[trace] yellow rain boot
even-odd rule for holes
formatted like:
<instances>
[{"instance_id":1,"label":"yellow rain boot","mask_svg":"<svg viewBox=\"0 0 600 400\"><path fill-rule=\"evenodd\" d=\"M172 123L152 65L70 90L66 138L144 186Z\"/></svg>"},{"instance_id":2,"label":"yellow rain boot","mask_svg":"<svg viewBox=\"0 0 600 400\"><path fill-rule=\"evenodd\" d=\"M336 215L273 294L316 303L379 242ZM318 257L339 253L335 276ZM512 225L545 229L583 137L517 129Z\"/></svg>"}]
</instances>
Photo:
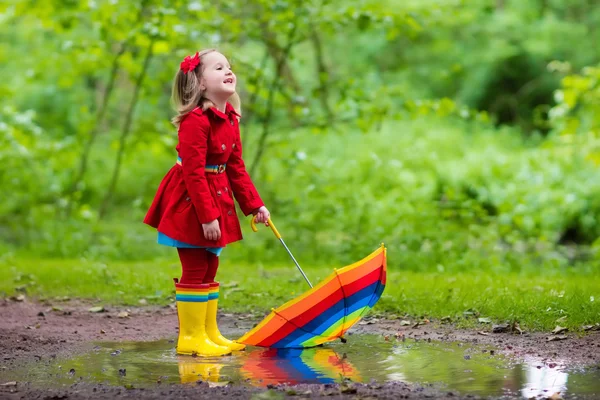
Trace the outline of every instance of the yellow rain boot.
<instances>
[{"instance_id":1,"label":"yellow rain boot","mask_svg":"<svg viewBox=\"0 0 600 400\"><path fill-rule=\"evenodd\" d=\"M217 314L219 291L219 283L217 282L207 284L210 285L208 300L206 319L206 328L209 338L216 344L227 347L234 351L244 350L247 347L243 344L227 339L221 335L217 325Z\"/></svg>"},{"instance_id":2,"label":"yellow rain boot","mask_svg":"<svg viewBox=\"0 0 600 400\"><path fill-rule=\"evenodd\" d=\"M209 286L208 284L180 284L175 280L177 309L179 321L179 335L177 345L177 353L185 355L195 355L205 357L229 355L231 351L228 347L219 345L211 341L207 333L206 321Z\"/></svg>"}]
</instances>

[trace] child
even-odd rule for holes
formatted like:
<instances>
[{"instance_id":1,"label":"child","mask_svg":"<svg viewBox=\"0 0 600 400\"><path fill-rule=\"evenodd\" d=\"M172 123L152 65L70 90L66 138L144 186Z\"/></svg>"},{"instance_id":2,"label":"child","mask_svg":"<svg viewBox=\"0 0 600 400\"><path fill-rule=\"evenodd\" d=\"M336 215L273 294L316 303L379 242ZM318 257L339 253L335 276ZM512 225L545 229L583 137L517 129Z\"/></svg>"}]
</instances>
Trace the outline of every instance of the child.
<instances>
[{"instance_id":1,"label":"child","mask_svg":"<svg viewBox=\"0 0 600 400\"><path fill-rule=\"evenodd\" d=\"M181 63L173 85L172 100L178 113L172 120L178 129L177 161L163 179L144 222L158 230L158 243L177 248L182 267L181 280L174 279L179 323L179 335L176 353L204 356L217 356L229 354L233 350L243 350L246 346L226 339L219 332L216 321L219 283L214 281L222 249L228 244L243 239L233 200L234 195L245 215L254 214L257 222L266 223L270 216L248 174L243 160L239 128L239 98L236 92L236 78L225 56L213 49L208 49L187 57ZM228 100L237 105L237 111Z\"/></svg>"}]
</instances>

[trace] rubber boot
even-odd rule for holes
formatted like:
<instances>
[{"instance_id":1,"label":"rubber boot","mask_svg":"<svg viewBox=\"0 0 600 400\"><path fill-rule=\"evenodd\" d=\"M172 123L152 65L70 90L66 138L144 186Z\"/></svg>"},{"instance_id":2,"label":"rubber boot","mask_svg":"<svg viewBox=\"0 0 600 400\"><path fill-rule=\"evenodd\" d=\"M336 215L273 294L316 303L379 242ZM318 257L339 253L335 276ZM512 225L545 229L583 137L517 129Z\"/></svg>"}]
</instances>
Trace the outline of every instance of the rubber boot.
<instances>
[{"instance_id":1,"label":"rubber boot","mask_svg":"<svg viewBox=\"0 0 600 400\"><path fill-rule=\"evenodd\" d=\"M246 346L244 344L238 343L223 337L218 328L217 323L217 315L219 292L219 283L217 282L207 284L210 285L206 318L206 328L209 338L215 343L222 346L226 346L233 351L245 350Z\"/></svg>"},{"instance_id":2,"label":"rubber boot","mask_svg":"<svg viewBox=\"0 0 600 400\"><path fill-rule=\"evenodd\" d=\"M206 326L206 320L209 288L209 284L179 284L175 278L176 298L179 323L179 335L177 345L177 354L194 355L205 357L229 355L231 351L228 347L219 345L211 341L207 333Z\"/></svg>"}]
</instances>

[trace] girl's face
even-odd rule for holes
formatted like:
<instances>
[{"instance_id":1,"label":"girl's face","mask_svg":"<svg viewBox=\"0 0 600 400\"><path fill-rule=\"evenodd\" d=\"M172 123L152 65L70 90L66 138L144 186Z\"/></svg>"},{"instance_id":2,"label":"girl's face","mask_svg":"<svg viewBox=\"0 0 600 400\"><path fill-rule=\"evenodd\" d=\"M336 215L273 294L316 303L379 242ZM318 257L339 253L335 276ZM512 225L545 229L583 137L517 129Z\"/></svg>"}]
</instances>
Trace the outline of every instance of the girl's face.
<instances>
[{"instance_id":1,"label":"girl's face","mask_svg":"<svg viewBox=\"0 0 600 400\"><path fill-rule=\"evenodd\" d=\"M236 86L236 76L232 71L229 63L225 56L218 52L214 51L207 54L202 57L203 68L201 82L201 87L205 92L204 96L212 100L227 99L235 92Z\"/></svg>"}]
</instances>

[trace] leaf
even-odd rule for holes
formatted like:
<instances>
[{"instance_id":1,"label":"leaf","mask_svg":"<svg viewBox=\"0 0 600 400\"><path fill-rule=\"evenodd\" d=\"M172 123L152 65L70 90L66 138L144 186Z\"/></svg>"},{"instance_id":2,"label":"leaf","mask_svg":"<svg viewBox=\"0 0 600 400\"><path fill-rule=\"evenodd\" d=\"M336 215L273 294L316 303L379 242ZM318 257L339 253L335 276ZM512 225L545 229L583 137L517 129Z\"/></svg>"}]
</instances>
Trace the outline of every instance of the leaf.
<instances>
[{"instance_id":1,"label":"leaf","mask_svg":"<svg viewBox=\"0 0 600 400\"><path fill-rule=\"evenodd\" d=\"M486 336L490 334L487 332L482 331L478 331L478 334Z\"/></svg>"},{"instance_id":2,"label":"leaf","mask_svg":"<svg viewBox=\"0 0 600 400\"><path fill-rule=\"evenodd\" d=\"M567 331L568 329L569 328L558 326L558 324L552 332L553 334L557 335Z\"/></svg>"},{"instance_id":3,"label":"leaf","mask_svg":"<svg viewBox=\"0 0 600 400\"><path fill-rule=\"evenodd\" d=\"M129 317L129 313L126 311L122 311L117 314L118 319L119 318L127 318Z\"/></svg>"},{"instance_id":4,"label":"leaf","mask_svg":"<svg viewBox=\"0 0 600 400\"><path fill-rule=\"evenodd\" d=\"M96 313L100 313L105 311L104 307L102 306L96 306L88 309L89 312Z\"/></svg>"},{"instance_id":5,"label":"leaf","mask_svg":"<svg viewBox=\"0 0 600 400\"><path fill-rule=\"evenodd\" d=\"M17 386L17 382L15 381L11 381L9 382L5 382L7 383L0 384L0 386Z\"/></svg>"},{"instance_id":6,"label":"leaf","mask_svg":"<svg viewBox=\"0 0 600 400\"><path fill-rule=\"evenodd\" d=\"M411 325L411 322L407 320L403 320L399 322L400 326L406 326Z\"/></svg>"},{"instance_id":7,"label":"leaf","mask_svg":"<svg viewBox=\"0 0 600 400\"><path fill-rule=\"evenodd\" d=\"M207 381L209 388L221 387L225 387L229 385L232 382L227 381L221 382L215 382Z\"/></svg>"},{"instance_id":8,"label":"leaf","mask_svg":"<svg viewBox=\"0 0 600 400\"><path fill-rule=\"evenodd\" d=\"M554 336L549 336L547 339L548 342L552 341L556 341L565 340L569 338L565 335L556 335Z\"/></svg>"},{"instance_id":9,"label":"leaf","mask_svg":"<svg viewBox=\"0 0 600 400\"><path fill-rule=\"evenodd\" d=\"M512 332L516 331L520 333L518 334L523 334L523 330L520 327L519 323L515 321L511 325L511 330Z\"/></svg>"},{"instance_id":10,"label":"leaf","mask_svg":"<svg viewBox=\"0 0 600 400\"><path fill-rule=\"evenodd\" d=\"M495 333L500 333L507 332L509 329L509 325L507 324L498 324L492 326L492 332Z\"/></svg>"},{"instance_id":11,"label":"leaf","mask_svg":"<svg viewBox=\"0 0 600 400\"><path fill-rule=\"evenodd\" d=\"M481 323L491 323L491 319L486 317L477 318L479 319L477 320Z\"/></svg>"},{"instance_id":12,"label":"leaf","mask_svg":"<svg viewBox=\"0 0 600 400\"><path fill-rule=\"evenodd\" d=\"M600 331L600 323L597 323L593 325L584 325L583 328L584 331Z\"/></svg>"}]
</instances>

